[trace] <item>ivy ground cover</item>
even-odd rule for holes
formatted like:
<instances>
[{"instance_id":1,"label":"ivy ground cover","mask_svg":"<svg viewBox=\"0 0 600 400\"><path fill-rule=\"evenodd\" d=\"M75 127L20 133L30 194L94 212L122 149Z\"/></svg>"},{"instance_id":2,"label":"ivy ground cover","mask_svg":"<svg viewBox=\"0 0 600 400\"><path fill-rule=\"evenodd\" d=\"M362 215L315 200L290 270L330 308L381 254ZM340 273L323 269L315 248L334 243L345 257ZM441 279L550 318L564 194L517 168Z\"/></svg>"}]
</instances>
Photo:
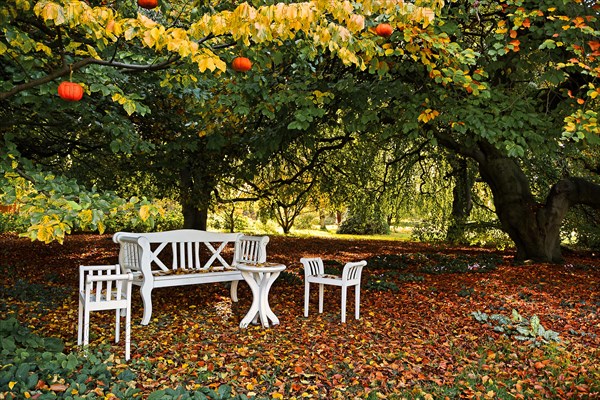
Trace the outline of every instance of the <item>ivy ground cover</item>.
<instances>
[{"instance_id":1,"label":"ivy ground cover","mask_svg":"<svg viewBox=\"0 0 600 400\"><path fill-rule=\"evenodd\" d=\"M64 245L34 243L7 234L0 237L0 344L0 398L179 398L239 398L409 399L468 398L491 399L536 398L597 398L600 394L600 337L600 262L596 254L567 254L564 265L511 265L512 253L478 249L443 248L410 242L273 237L268 245L269 261L285 263L288 267L271 289L270 304L282 323L270 329L254 326L240 330L239 323L250 306L251 294L246 284L240 284L239 303L231 303L226 285L213 284L154 290L154 315L148 327L139 325L142 310L140 297L133 297L132 361L124 362L124 346L112 343L114 313L92 313L90 350L85 354L76 346L78 265L116 263L118 249L109 236L79 235L68 237ZM310 316L303 317L303 283L300 257L322 256L331 272L337 272L345 261L365 259L369 262L363 273L361 319L353 320L354 297L351 290L348 301L348 323L340 324L340 289L326 287L324 314L317 314L316 290L312 291Z\"/></svg>"}]
</instances>

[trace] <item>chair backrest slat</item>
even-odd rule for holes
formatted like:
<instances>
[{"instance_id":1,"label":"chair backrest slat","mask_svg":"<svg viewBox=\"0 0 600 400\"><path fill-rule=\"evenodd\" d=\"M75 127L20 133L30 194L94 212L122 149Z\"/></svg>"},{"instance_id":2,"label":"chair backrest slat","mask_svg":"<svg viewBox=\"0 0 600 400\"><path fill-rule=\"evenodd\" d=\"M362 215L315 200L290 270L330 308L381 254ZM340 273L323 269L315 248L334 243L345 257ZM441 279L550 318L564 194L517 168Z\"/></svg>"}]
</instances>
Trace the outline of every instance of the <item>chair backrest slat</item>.
<instances>
[{"instance_id":1,"label":"chair backrest slat","mask_svg":"<svg viewBox=\"0 0 600 400\"><path fill-rule=\"evenodd\" d=\"M367 264L366 261L360 261L356 262L349 262L345 264L342 275L342 280L358 280L360 279L363 267Z\"/></svg>"},{"instance_id":2,"label":"chair backrest slat","mask_svg":"<svg viewBox=\"0 0 600 400\"><path fill-rule=\"evenodd\" d=\"M324 274L324 265L322 259L318 257L313 258L302 258L301 261L304 266L304 272L305 276L309 276L320 275Z\"/></svg>"}]
</instances>

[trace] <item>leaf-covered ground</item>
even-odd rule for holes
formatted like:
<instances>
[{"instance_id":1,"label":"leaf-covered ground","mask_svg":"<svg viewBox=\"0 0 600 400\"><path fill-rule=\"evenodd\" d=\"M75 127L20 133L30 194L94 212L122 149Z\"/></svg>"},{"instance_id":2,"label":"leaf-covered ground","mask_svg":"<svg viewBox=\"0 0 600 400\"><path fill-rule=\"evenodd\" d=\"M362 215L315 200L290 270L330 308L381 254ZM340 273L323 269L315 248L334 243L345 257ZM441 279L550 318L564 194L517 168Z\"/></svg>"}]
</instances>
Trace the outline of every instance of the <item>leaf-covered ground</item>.
<instances>
[{"instance_id":1,"label":"leaf-covered ground","mask_svg":"<svg viewBox=\"0 0 600 400\"><path fill-rule=\"evenodd\" d=\"M359 398L594 398L600 396L600 350L600 262L596 254L567 254L564 265L511 265L512 253L477 249L459 249L404 242L272 237L268 247L268 261L285 263L289 268L275 283L270 294L270 304L282 324L268 329L256 326L240 330L239 323L250 306L251 293L247 285L240 283L239 303L230 303L227 286L214 284L154 290L154 316L149 326L141 326L141 300L137 295L133 301L132 361L123 362L123 346L112 344L113 314L92 313L91 348L111 346L117 360L115 370L130 370L136 376L134 385L147 394L158 389L183 385L187 388L231 386L233 393L260 398L319 398L336 399ZM64 245L35 243L4 234L0 238L0 320L12 314L38 334L63 338L69 351L79 351L76 345L78 265L116 263L118 249L109 236L79 235L68 237ZM303 317L303 284L300 257L312 256L335 261L370 260L363 274L361 320L353 320L354 296L350 291L347 324L340 324L340 289L327 287L324 314L317 314L316 290L312 290L310 316ZM541 326L558 334L561 341L543 340L544 329L528 336L537 317ZM510 319L514 311L527 320L523 323Z\"/></svg>"}]
</instances>

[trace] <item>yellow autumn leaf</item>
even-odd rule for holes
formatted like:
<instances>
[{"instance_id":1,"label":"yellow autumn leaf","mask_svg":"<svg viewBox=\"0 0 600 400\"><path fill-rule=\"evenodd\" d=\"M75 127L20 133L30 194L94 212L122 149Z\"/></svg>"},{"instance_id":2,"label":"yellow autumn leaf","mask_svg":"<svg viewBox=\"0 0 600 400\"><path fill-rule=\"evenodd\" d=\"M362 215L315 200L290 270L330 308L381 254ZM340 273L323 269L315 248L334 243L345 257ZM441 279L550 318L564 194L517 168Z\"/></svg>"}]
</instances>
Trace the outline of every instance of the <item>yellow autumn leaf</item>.
<instances>
[{"instance_id":1,"label":"yellow autumn leaf","mask_svg":"<svg viewBox=\"0 0 600 400\"><path fill-rule=\"evenodd\" d=\"M78 215L79 219L83 225L86 225L92 222L93 216L92 211L88 209L87 209L79 212Z\"/></svg>"},{"instance_id":2,"label":"yellow autumn leaf","mask_svg":"<svg viewBox=\"0 0 600 400\"><path fill-rule=\"evenodd\" d=\"M347 28L351 31L354 32L358 32L363 30L365 25L365 21L363 16L354 14L350 18L347 24Z\"/></svg>"},{"instance_id":3,"label":"yellow autumn leaf","mask_svg":"<svg viewBox=\"0 0 600 400\"><path fill-rule=\"evenodd\" d=\"M11 389L12 390L16 384L18 382L14 381L10 381L8 384L9 389Z\"/></svg>"},{"instance_id":4,"label":"yellow autumn leaf","mask_svg":"<svg viewBox=\"0 0 600 400\"><path fill-rule=\"evenodd\" d=\"M125 39L128 41L132 39L136 36L138 29L137 27L132 27L134 26L127 28L124 33Z\"/></svg>"},{"instance_id":5,"label":"yellow autumn leaf","mask_svg":"<svg viewBox=\"0 0 600 400\"><path fill-rule=\"evenodd\" d=\"M100 234L103 234L105 230L105 226L102 222L98 222L97 225L98 230Z\"/></svg>"},{"instance_id":6,"label":"yellow autumn leaf","mask_svg":"<svg viewBox=\"0 0 600 400\"><path fill-rule=\"evenodd\" d=\"M439 111L430 109L428 108L419 115L418 120L418 121L422 121L423 123L427 123L430 121L434 119L439 115Z\"/></svg>"},{"instance_id":7,"label":"yellow autumn leaf","mask_svg":"<svg viewBox=\"0 0 600 400\"><path fill-rule=\"evenodd\" d=\"M144 205L140 207L139 214L140 218L144 221L146 221L150 216L150 206L146 205Z\"/></svg>"},{"instance_id":8,"label":"yellow autumn leaf","mask_svg":"<svg viewBox=\"0 0 600 400\"><path fill-rule=\"evenodd\" d=\"M47 20L52 20L57 19L59 6L54 3L45 3L39 2L36 6L34 10L42 19Z\"/></svg>"},{"instance_id":9,"label":"yellow autumn leaf","mask_svg":"<svg viewBox=\"0 0 600 400\"><path fill-rule=\"evenodd\" d=\"M40 51L45 53L45 54L49 56L52 55L52 50L47 46L42 43L38 43L40 42L36 43L36 51ZM1 42L0 45L0 54L2 53L1 48Z\"/></svg>"},{"instance_id":10,"label":"yellow autumn leaf","mask_svg":"<svg viewBox=\"0 0 600 400\"><path fill-rule=\"evenodd\" d=\"M40 226L37 230L37 236L38 240L42 241L45 243L49 243L53 240L53 236L54 230L52 226Z\"/></svg>"},{"instance_id":11,"label":"yellow autumn leaf","mask_svg":"<svg viewBox=\"0 0 600 400\"><path fill-rule=\"evenodd\" d=\"M211 72L215 69L215 65L211 57L203 56L197 62L200 72L205 72L208 68Z\"/></svg>"},{"instance_id":12,"label":"yellow autumn leaf","mask_svg":"<svg viewBox=\"0 0 600 400\"><path fill-rule=\"evenodd\" d=\"M151 32L145 32L144 36L143 41L146 46L150 47L154 46L155 42L154 39L150 33Z\"/></svg>"},{"instance_id":13,"label":"yellow autumn leaf","mask_svg":"<svg viewBox=\"0 0 600 400\"><path fill-rule=\"evenodd\" d=\"M119 93L114 93L112 96L112 100L117 103L120 104L124 104L127 100L126 98Z\"/></svg>"},{"instance_id":14,"label":"yellow autumn leaf","mask_svg":"<svg viewBox=\"0 0 600 400\"><path fill-rule=\"evenodd\" d=\"M31 4L32 3L28 0L17 0L16 3L17 6L24 11L26 11L30 10Z\"/></svg>"},{"instance_id":15,"label":"yellow autumn leaf","mask_svg":"<svg viewBox=\"0 0 600 400\"><path fill-rule=\"evenodd\" d=\"M89 45L86 45L89 55L96 59L100 59L100 57L97 52L95 48Z\"/></svg>"}]
</instances>

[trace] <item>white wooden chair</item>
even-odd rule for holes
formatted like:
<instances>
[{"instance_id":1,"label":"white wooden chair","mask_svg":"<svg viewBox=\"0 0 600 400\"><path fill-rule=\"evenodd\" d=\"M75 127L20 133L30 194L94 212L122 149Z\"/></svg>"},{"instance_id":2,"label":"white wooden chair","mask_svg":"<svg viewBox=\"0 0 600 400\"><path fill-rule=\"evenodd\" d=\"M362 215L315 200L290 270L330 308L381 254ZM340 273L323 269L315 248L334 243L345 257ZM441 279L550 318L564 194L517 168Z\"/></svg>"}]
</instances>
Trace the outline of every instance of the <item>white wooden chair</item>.
<instances>
[{"instance_id":1,"label":"white wooden chair","mask_svg":"<svg viewBox=\"0 0 600 400\"><path fill-rule=\"evenodd\" d=\"M310 284L315 283L319 285L319 313L323 312L324 285L341 286L341 320L344 324L346 320L346 309L347 287L355 286L355 318L359 320L360 308L360 286L362 270L367 263L366 261L350 262L346 263L341 276L325 274L323 262L321 258L302 258L301 261L304 267L305 283L304 316L308 317L310 290Z\"/></svg>"},{"instance_id":2,"label":"white wooden chair","mask_svg":"<svg viewBox=\"0 0 600 400\"><path fill-rule=\"evenodd\" d=\"M125 359L129 360L130 354L131 300L133 273L122 274L119 265L80 266L79 305L78 345L89 345L90 312L102 310L116 310L115 333L115 342L118 343L120 339L120 319L123 311L125 318Z\"/></svg>"}]
</instances>

